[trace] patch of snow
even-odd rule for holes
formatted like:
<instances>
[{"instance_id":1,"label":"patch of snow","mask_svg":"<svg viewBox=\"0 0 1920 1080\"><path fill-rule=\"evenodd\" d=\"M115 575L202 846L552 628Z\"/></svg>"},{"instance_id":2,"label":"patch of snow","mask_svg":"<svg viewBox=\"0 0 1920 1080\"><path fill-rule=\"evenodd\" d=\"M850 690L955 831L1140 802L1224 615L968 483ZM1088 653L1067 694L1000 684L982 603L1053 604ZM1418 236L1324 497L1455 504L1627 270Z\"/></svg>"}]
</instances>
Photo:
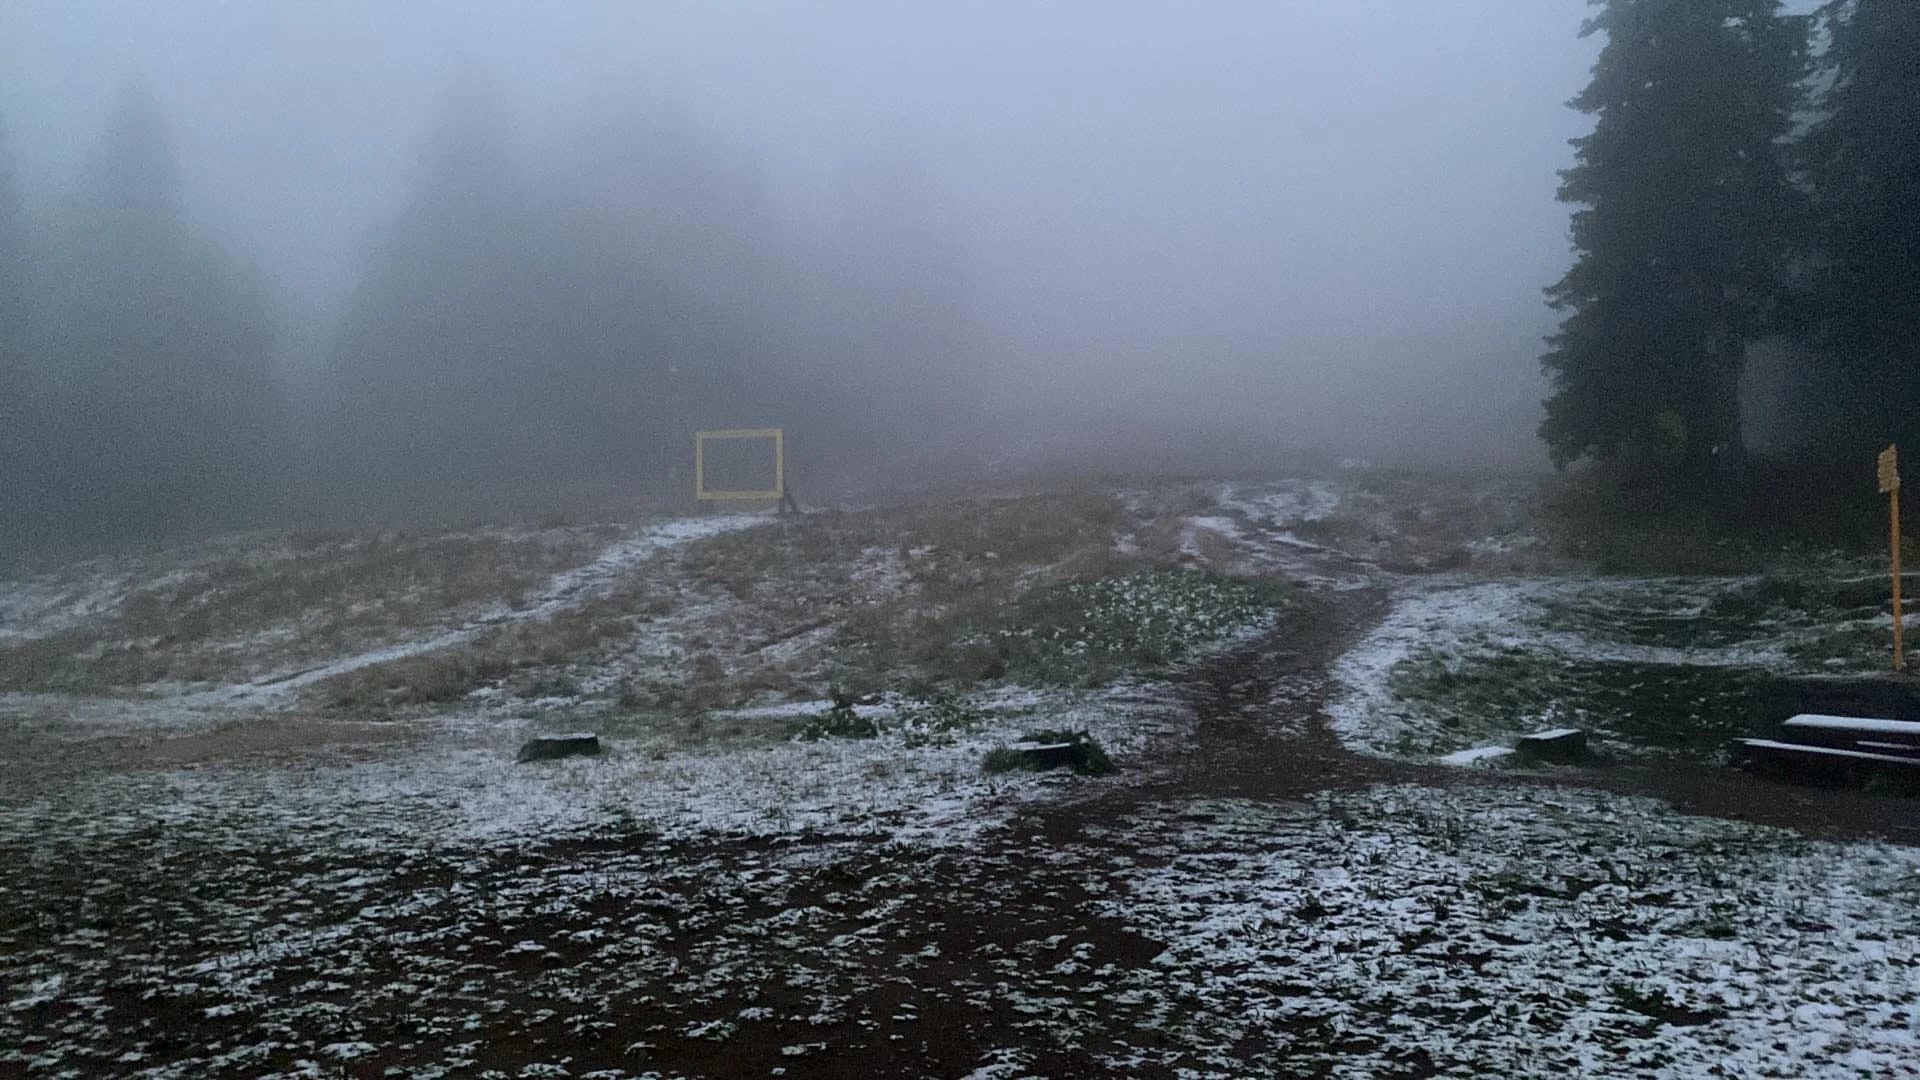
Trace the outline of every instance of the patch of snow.
<instances>
[{"instance_id":1,"label":"patch of snow","mask_svg":"<svg viewBox=\"0 0 1920 1080\"><path fill-rule=\"evenodd\" d=\"M326 679L377 665L459 646L477 637L483 630L507 623L550 619L607 594L637 564L700 539L766 524L770 517L744 514L669 520L648 525L611 544L593 562L555 575L527 604L515 610L497 605L461 625L408 641L341 657L323 665L178 696L169 703L171 709L202 713L270 710L290 703L298 691Z\"/></svg>"},{"instance_id":2,"label":"patch of snow","mask_svg":"<svg viewBox=\"0 0 1920 1080\"><path fill-rule=\"evenodd\" d=\"M800 719L820 715L832 709L835 703L829 699L819 699L787 702L780 704L714 711L711 715L720 719L758 720L777 719ZM898 710L898 702L858 703L853 706L853 712L862 718L881 719L893 716Z\"/></svg>"},{"instance_id":3,"label":"patch of snow","mask_svg":"<svg viewBox=\"0 0 1920 1080\"><path fill-rule=\"evenodd\" d=\"M550 618L605 595L631 567L663 551L683 547L701 539L767 524L772 519L765 515L733 514L674 519L648 525L608 546L593 562L558 574L523 608L512 615L515 620Z\"/></svg>"},{"instance_id":4,"label":"patch of snow","mask_svg":"<svg viewBox=\"0 0 1920 1080\"><path fill-rule=\"evenodd\" d=\"M1497 759L1514 753L1511 748L1502 746L1489 746L1468 749L1455 752L1442 756L1437 760L1442 764L1458 766L1470 765L1485 761Z\"/></svg>"},{"instance_id":5,"label":"patch of snow","mask_svg":"<svg viewBox=\"0 0 1920 1080\"><path fill-rule=\"evenodd\" d=\"M881 592L896 593L906 588L912 580L912 573L906 561L897 549L873 546L863 550L851 575L851 580L869 589Z\"/></svg>"},{"instance_id":6,"label":"patch of snow","mask_svg":"<svg viewBox=\"0 0 1920 1080\"><path fill-rule=\"evenodd\" d=\"M1330 481L1296 479L1269 483L1231 483L1222 485L1217 494L1219 505L1249 519L1276 529L1285 529L1306 522L1323 520L1338 511L1342 500L1339 490Z\"/></svg>"},{"instance_id":7,"label":"patch of snow","mask_svg":"<svg viewBox=\"0 0 1920 1080\"><path fill-rule=\"evenodd\" d=\"M80 777L56 799L59 814L82 810L110 821L153 815L171 822L239 816L274 834L433 835L468 843L491 843L534 835L559 836L591 831L616 820L642 823L666 836L783 835L812 831L882 834L929 843L961 843L1062 781L1047 775L986 776L979 766L986 752L1038 727L1086 729L1119 760L1190 722L1190 715L1171 693L1148 685L1124 684L1106 691L1010 696L975 729L940 733L885 731L877 738L831 738L673 753L656 742L601 732L602 756L522 765L513 759L519 740L496 723L471 729L449 722L447 737L368 760L334 765L266 764ZM714 714L734 718L785 718L825 712L829 701ZM55 802L33 801L0 811L0 829L37 811L55 813ZM858 706L864 716L890 717L900 703Z\"/></svg>"},{"instance_id":8,"label":"patch of snow","mask_svg":"<svg viewBox=\"0 0 1920 1080\"><path fill-rule=\"evenodd\" d=\"M1123 894L1094 906L1167 948L1147 972L1120 972L1103 993L1169 1017L1168 1043L1233 1048L1232 1054L1180 1060L1188 1076L1274 1075L1282 1069L1372 1076L1416 1058L1437 1074L1512 1075L1920 1075L1914 972L1920 969L1920 848L1805 842L1783 831L1681 816L1656 801L1564 789L1492 790L1399 787L1323 796L1313 805L1178 803L1148 809L1119 827L1170 852L1170 860L1132 875Z\"/></svg>"},{"instance_id":9,"label":"patch of snow","mask_svg":"<svg viewBox=\"0 0 1920 1080\"><path fill-rule=\"evenodd\" d=\"M0 581L0 644L29 641L47 637L118 609L133 579L124 566L113 562L95 562L70 568L65 572L16 581Z\"/></svg>"},{"instance_id":10,"label":"patch of snow","mask_svg":"<svg viewBox=\"0 0 1920 1080\"><path fill-rule=\"evenodd\" d=\"M1783 722L1785 727L1818 730L1857 731L1885 734L1920 735L1920 722L1872 718L1833 716L1816 714L1799 714Z\"/></svg>"},{"instance_id":11,"label":"patch of snow","mask_svg":"<svg viewBox=\"0 0 1920 1080\"><path fill-rule=\"evenodd\" d=\"M1634 611L1653 603L1655 614L1682 620L1707 605L1707 597L1752 580L1731 578L1641 579L1559 577L1474 583L1411 581L1380 625L1334 663L1333 673L1340 690L1325 707L1335 733L1349 746L1365 751L1393 746L1403 733L1419 733L1404 709L1396 709L1389 678L1395 666L1422 653L1450 657L1485 655L1524 655L1537 664L1612 662L1648 665L1692 665L1778 671L1795 668L1787 639L1766 636L1765 627L1756 627L1752 639L1733 643L1689 646L1645 644L1621 640L1599 625L1552 614L1583 603L1613 612Z\"/></svg>"}]
</instances>

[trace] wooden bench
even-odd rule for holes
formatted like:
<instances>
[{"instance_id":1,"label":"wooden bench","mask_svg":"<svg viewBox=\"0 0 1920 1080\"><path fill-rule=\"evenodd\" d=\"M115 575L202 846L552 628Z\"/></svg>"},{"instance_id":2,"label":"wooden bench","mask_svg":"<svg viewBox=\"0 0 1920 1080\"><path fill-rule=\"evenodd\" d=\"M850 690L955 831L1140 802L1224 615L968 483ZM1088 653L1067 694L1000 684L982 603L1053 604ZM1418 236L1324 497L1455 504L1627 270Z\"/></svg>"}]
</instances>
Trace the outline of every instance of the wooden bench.
<instances>
[{"instance_id":1,"label":"wooden bench","mask_svg":"<svg viewBox=\"0 0 1920 1080\"><path fill-rule=\"evenodd\" d=\"M1905 782L1920 781L1920 722L1804 713L1782 723L1781 739L1738 739L1751 766L1793 778L1856 783L1871 776L1898 776Z\"/></svg>"},{"instance_id":2,"label":"wooden bench","mask_svg":"<svg viewBox=\"0 0 1920 1080\"><path fill-rule=\"evenodd\" d=\"M1787 742L1852 749L1869 748L1920 756L1920 722L1813 714L1803 714L1792 717L1783 723L1782 729Z\"/></svg>"}]
</instances>

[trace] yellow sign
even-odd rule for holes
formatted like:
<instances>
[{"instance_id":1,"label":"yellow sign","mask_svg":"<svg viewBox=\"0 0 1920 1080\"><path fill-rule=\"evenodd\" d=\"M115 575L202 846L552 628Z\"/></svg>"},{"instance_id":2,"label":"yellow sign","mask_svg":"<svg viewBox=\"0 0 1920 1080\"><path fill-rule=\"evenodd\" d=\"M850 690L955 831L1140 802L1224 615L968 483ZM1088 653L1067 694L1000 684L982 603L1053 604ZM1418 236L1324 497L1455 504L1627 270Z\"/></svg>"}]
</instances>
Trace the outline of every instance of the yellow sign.
<instances>
[{"instance_id":1,"label":"yellow sign","mask_svg":"<svg viewBox=\"0 0 1920 1080\"><path fill-rule=\"evenodd\" d=\"M1878 456L1878 483L1880 493L1891 493L1897 491L1900 486L1897 457L1897 448L1891 445Z\"/></svg>"},{"instance_id":2,"label":"yellow sign","mask_svg":"<svg viewBox=\"0 0 1920 1080\"><path fill-rule=\"evenodd\" d=\"M696 499L701 500L785 500L784 469L784 431L778 428L759 429L733 429L696 431ZM710 490L706 484L705 461L706 443L715 440L771 440L775 467L773 488L766 490Z\"/></svg>"}]
</instances>

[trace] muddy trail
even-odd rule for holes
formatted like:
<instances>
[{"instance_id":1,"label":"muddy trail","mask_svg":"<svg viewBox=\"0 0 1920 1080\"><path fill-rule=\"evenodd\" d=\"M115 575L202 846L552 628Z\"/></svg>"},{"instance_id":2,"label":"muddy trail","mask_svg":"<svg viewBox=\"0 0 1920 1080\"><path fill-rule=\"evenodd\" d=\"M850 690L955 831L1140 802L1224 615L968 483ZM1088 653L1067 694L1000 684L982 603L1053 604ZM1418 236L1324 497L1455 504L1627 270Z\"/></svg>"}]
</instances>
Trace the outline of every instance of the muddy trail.
<instances>
[{"instance_id":1,"label":"muddy trail","mask_svg":"<svg viewBox=\"0 0 1920 1080\"><path fill-rule=\"evenodd\" d=\"M1301 804L1323 793L1408 783L1435 786L1576 786L1665 799L1684 812L1781 825L1824 839L1881 836L1912 841L1913 801L1860 793L1788 788L1730 770L1651 765L1509 771L1414 765L1352 753L1325 720L1334 662L1389 614L1390 582L1375 571L1369 587L1317 592L1265 634L1192 666L1178 682L1195 724L1114 778L1077 781L1026 807L971 845L922 847L851 835L664 843L649 835L557 842L432 867L399 882L414 891L450 890L445 905L393 920L368 949L380 979L410 979L420 959L468 970L509 1008L478 1013L454 1027L355 1007L324 953L284 967L275 984L337 996L338 1020L382 1051L337 1067L339 1075L376 1077L472 1045L471 1067L509 1076L559 1060L576 1076L617 1069L624 1075L739 1077L1172 1077L1187 1072L1233 1075L1262 1049L1176 1035L1195 1000L1162 959L1170 944L1137 931L1126 917L1131 881L1188 857L1150 824L1199 818L1218 800ZM556 1007L533 974L548 970L573 995L613 968L594 939L568 937L567 907L583 905L644 947L643 958L656 963L596 1001L595 1026L510 1026L500 1017ZM169 1031L179 1046L147 1045L156 1060L187 1054L217 1031L256 1039L251 1019L145 998L113 998L122 1039ZM646 883L645 903L618 889L498 920L465 918L458 935L434 932L481 898L583 870ZM1379 1051L1378 1044L1282 1018L1260 1036L1321 1062ZM541 939L546 952L509 955L512 972L480 966L473 942L508 943ZM1417 1057L1383 1064L1373 1076L1434 1076L1434 1063ZM271 1055L239 1076L295 1065L290 1048ZM317 1041L348 1038L346 1032L313 1031ZM1265 839L1222 840L1257 851ZM739 1018L720 1039L714 1024ZM49 1013L43 1031L69 1021Z\"/></svg>"},{"instance_id":2,"label":"muddy trail","mask_svg":"<svg viewBox=\"0 0 1920 1080\"><path fill-rule=\"evenodd\" d=\"M1009 1076L1087 1077L1113 1075L1112 1061L1135 1059L1128 1076L1178 1076L1179 1061L1202 1048L1168 1044L1157 1032L1166 1018L1136 1004L1138 987L1150 983L1164 945L1134 932L1099 909L1125 894L1124 877L1167 864L1171 854L1112 826L1143 814L1179 817L1184 805L1218 799L1299 802L1317 794L1394 784L1585 787L1666 800L1685 813L1785 827L1821 839L1885 838L1913 842L1912 801L1862 792L1794 788L1732 770L1661 764L1495 771L1404 763L1353 753L1338 740L1324 718L1333 662L1389 611L1389 592L1379 587L1332 594L1262 637L1190 669L1181 687L1197 718L1192 736L1162 748L1151 778L1113 784L1089 783L1078 793L1032 806L970 852L936 854L915 869L920 882L898 916L901 935L862 961L882 989L856 1005L867 1021L810 1035L771 1024L729 1044L725 1061L672 1056L662 1062L710 1076L955 1076L1004 1064ZM799 1060L780 1057L783 1040L823 1038L823 1052ZM1410 1061L1382 1076L1434 1076L1430 1062ZM1134 991L1117 1000L1113 990L1124 981ZM882 1020L910 1019L908 1032Z\"/></svg>"},{"instance_id":3,"label":"muddy trail","mask_svg":"<svg viewBox=\"0 0 1920 1080\"><path fill-rule=\"evenodd\" d=\"M971 851L935 853L915 868L916 887L894 921L908 930L864 961L867 974L883 988L854 1007L872 1020L829 1032L788 1030L777 1022L730 1041L725 1060L656 1053L656 1063L714 1077L783 1076L964 1076L1018 1050L1018 1075L1081 1077L1113 1075L1108 1062L1144 1052L1178 1058L1182 1048L1160 1042L1146 1010L1110 997L1118 973L1138 980L1164 948L1095 909L1125 893L1123 876L1166 863L1168 856L1108 827L1142 813L1179 813L1182 804L1209 799L1299 800L1317 792L1423 779L1435 771L1356 755L1341 745L1322 718L1332 663L1387 610L1386 590L1365 588L1318 599L1265 635L1188 670L1181 690L1195 712L1196 728L1181 744L1158 747L1150 778L1087 782L1078 792L1029 807ZM782 1058L783 1047L811 1037L828 1043L818 1054ZM1143 1061L1128 1074L1149 1077L1177 1075L1162 1063ZM905 1016L914 1021L910 1035L880 1020ZM878 853L867 873L883 874L889 857ZM1062 1037L1061 1016L1074 1033Z\"/></svg>"}]
</instances>

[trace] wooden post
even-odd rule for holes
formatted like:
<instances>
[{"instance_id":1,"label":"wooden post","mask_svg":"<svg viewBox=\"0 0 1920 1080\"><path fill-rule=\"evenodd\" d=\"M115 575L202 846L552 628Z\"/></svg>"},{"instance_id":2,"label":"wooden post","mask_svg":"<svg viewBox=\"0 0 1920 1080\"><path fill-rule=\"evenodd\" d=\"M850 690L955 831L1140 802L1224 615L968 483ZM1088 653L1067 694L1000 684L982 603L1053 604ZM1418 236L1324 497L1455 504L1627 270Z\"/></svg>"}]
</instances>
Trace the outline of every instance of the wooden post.
<instances>
[{"instance_id":1,"label":"wooden post","mask_svg":"<svg viewBox=\"0 0 1920 1080\"><path fill-rule=\"evenodd\" d=\"M1899 489L1901 485L1898 471L1896 446L1891 445L1878 457L1879 489L1890 497L1890 555L1892 598L1893 668L1896 672L1904 671L1904 620L1903 615Z\"/></svg>"},{"instance_id":2,"label":"wooden post","mask_svg":"<svg viewBox=\"0 0 1920 1080\"><path fill-rule=\"evenodd\" d=\"M1900 516L1900 493L1897 485L1890 495L1890 526L1894 671L1904 670L1904 620L1903 615Z\"/></svg>"}]
</instances>

